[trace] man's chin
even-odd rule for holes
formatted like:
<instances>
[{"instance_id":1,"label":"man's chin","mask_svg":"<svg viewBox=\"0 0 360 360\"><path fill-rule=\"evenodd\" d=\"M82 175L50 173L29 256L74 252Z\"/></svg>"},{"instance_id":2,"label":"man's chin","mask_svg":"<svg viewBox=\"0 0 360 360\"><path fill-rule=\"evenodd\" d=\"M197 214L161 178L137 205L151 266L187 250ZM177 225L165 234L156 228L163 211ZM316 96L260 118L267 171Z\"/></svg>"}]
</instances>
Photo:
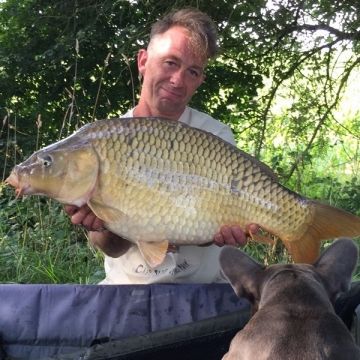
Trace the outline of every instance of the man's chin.
<instances>
[{"instance_id":1,"label":"man's chin","mask_svg":"<svg viewBox=\"0 0 360 360\"><path fill-rule=\"evenodd\" d=\"M181 116L185 109L186 105L173 103L175 102L167 99L163 99L160 103L157 109L161 117L167 117L173 119L174 117L178 117L174 120L177 120Z\"/></svg>"}]
</instances>

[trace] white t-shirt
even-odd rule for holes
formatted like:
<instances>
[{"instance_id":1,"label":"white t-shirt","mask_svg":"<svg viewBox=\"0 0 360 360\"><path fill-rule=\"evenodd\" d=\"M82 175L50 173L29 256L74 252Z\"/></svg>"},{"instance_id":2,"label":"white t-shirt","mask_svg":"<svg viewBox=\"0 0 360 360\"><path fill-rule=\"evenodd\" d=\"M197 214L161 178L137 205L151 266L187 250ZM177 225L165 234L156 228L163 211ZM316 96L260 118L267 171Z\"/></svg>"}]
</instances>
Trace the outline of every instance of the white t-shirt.
<instances>
[{"instance_id":1,"label":"white t-shirt","mask_svg":"<svg viewBox=\"0 0 360 360\"><path fill-rule=\"evenodd\" d=\"M106 278L99 284L139 284L162 283L201 283L226 282L221 273L218 259L220 248L214 244L205 247L193 246L179 246L179 253L168 252L165 257L163 263L153 268L148 265L141 254L136 244L132 244L129 250L123 255L117 258L105 256L105 266ZM212 133L233 144L235 143L233 135L229 127L208 115L191 108L187 106L179 120L184 123L196 128L203 129ZM133 109L132 109L122 117L133 117Z\"/></svg>"}]
</instances>

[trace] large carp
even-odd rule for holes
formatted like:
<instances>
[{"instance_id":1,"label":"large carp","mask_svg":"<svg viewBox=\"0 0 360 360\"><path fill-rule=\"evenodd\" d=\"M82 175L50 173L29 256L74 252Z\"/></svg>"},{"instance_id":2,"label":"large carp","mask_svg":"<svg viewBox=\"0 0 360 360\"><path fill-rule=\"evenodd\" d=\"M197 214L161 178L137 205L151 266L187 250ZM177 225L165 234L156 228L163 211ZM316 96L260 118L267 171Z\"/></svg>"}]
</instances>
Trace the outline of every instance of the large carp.
<instances>
[{"instance_id":1,"label":"large carp","mask_svg":"<svg viewBox=\"0 0 360 360\"><path fill-rule=\"evenodd\" d=\"M265 231L279 237L290 252L295 262L311 263L318 257L320 241L341 236L354 237L360 235L360 218L337 208L303 197L279 184L270 168L256 159L210 133L190 127L179 122L157 118L122 118L92 122L84 126L71 136L37 151L28 159L14 168L6 181L16 188L17 195L44 195L62 203L80 206L87 204L97 216L105 221L105 228L137 244L146 261L153 267L161 263L170 245L198 245L210 242L223 225L238 225L243 228L252 223L256 223ZM255 240L264 240L264 235L252 234Z\"/></svg>"}]
</instances>

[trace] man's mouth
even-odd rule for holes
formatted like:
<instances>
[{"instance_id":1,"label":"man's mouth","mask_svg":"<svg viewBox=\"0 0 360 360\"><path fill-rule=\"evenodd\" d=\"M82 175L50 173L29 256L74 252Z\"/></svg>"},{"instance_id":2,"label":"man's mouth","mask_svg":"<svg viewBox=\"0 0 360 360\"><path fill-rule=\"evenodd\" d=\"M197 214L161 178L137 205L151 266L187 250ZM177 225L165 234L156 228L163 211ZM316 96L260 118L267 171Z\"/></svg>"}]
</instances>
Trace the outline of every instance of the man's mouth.
<instances>
[{"instance_id":1,"label":"man's mouth","mask_svg":"<svg viewBox=\"0 0 360 360\"><path fill-rule=\"evenodd\" d=\"M162 89L165 93L168 96L165 96L171 99L180 99L182 97L182 93L175 92L172 90L167 89L162 87Z\"/></svg>"}]
</instances>

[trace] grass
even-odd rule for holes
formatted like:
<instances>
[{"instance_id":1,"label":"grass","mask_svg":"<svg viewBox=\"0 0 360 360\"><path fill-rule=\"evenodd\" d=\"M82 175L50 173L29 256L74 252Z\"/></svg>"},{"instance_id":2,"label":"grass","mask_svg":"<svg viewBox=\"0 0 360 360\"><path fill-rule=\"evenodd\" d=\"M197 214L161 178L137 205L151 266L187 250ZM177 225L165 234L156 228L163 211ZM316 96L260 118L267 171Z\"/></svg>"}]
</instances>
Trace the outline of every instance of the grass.
<instances>
[{"instance_id":1,"label":"grass","mask_svg":"<svg viewBox=\"0 0 360 360\"><path fill-rule=\"evenodd\" d=\"M33 196L22 199L16 199L12 189L1 186L0 192L0 283L25 283L62 284L92 284L97 283L104 278L103 257L101 253L89 246L84 230L72 225L69 218L63 211L62 206L54 201Z\"/></svg>"}]
</instances>

